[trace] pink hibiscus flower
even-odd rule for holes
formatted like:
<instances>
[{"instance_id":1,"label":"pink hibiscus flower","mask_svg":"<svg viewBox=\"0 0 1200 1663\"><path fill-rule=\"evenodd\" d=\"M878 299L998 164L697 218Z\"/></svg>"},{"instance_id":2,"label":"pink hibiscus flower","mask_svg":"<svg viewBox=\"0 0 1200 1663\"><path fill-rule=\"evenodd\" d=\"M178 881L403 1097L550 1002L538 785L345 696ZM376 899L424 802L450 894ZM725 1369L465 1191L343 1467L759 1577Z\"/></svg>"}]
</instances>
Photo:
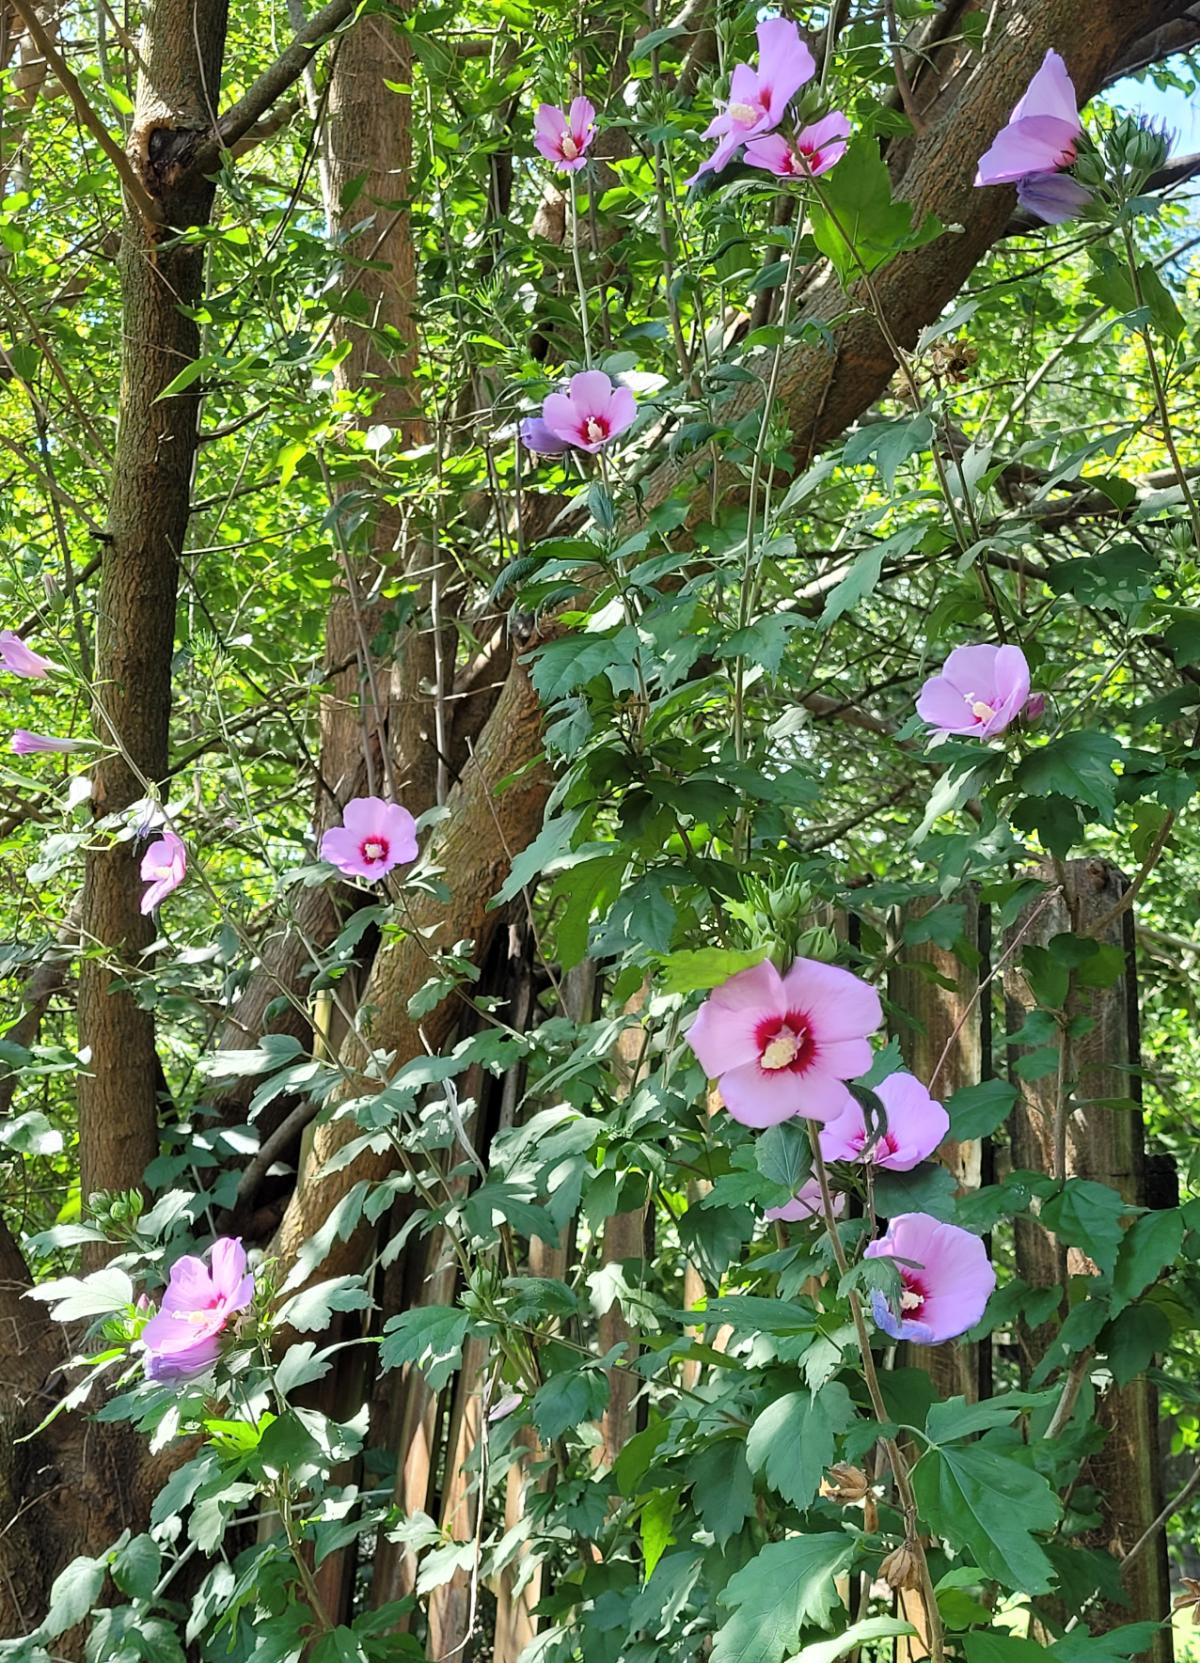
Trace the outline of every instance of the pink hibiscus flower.
<instances>
[{"instance_id":1,"label":"pink hibiscus flower","mask_svg":"<svg viewBox=\"0 0 1200 1663\"><path fill-rule=\"evenodd\" d=\"M575 97L565 115L561 108L543 102L534 114L535 148L562 171L577 171L585 165L587 151L595 135L595 109L586 97Z\"/></svg>"},{"instance_id":2,"label":"pink hibiscus flower","mask_svg":"<svg viewBox=\"0 0 1200 1663\"><path fill-rule=\"evenodd\" d=\"M885 1235L867 1246L864 1256L893 1258L902 1286L896 1310L877 1289L871 1297L875 1322L889 1337L933 1345L959 1336L980 1320L997 1280L982 1240L965 1230L922 1213L906 1213L893 1218Z\"/></svg>"},{"instance_id":3,"label":"pink hibiscus flower","mask_svg":"<svg viewBox=\"0 0 1200 1663\"><path fill-rule=\"evenodd\" d=\"M801 129L790 140L778 131L753 140L746 146L744 160L751 165L765 169L779 177L809 178L827 172L845 153L851 130L850 123L841 111L833 111L819 121Z\"/></svg>"},{"instance_id":4,"label":"pink hibiscus flower","mask_svg":"<svg viewBox=\"0 0 1200 1663\"><path fill-rule=\"evenodd\" d=\"M762 1129L797 1115L822 1122L840 1113L845 1101L844 1081L866 1071L873 1055L867 1037L883 1019L878 994L851 972L815 960L797 959L783 977L769 960L734 975L703 1002L687 1033L688 1041L709 1077L717 1079L726 1108L740 1123Z\"/></svg>"},{"instance_id":5,"label":"pink hibiscus flower","mask_svg":"<svg viewBox=\"0 0 1200 1663\"><path fill-rule=\"evenodd\" d=\"M187 871L187 857L185 845L172 830L164 830L162 837L145 849L140 868L140 877L149 884L141 899L140 908L143 915L150 913L162 900L182 883Z\"/></svg>"},{"instance_id":6,"label":"pink hibiscus flower","mask_svg":"<svg viewBox=\"0 0 1200 1663\"><path fill-rule=\"evenodd\" d=\"M14 631L0 631L0 667L17 676L28 678L44 678L50 670L59 668L55 663L29 648Z\"/></svg>"},{"instance_id":7,"label":"pink hibiscus flower","mask_svg":"<svg viewBox=\"0 0 1200 1663\"><path fill-rule=\"evenodd\" d=\"M821 1152L825 1160L870 1164L896 1171L909 1171L932 1153L949 1133L950 1119L942 1104L932 1099L926 1087L910 1073L896 1071L874 1089L885 1107L886 1131L870 1143L864 1108L849 1092L843 1112L823 1126L819 1135Z\"/></svg>"},{"instance_id":8,"label":"pink hibiscus flower","mask_svg":"<svg viewBox=\"0 0 1200 1663\"><path fill-rule=\"evenodd\" d=\"M764 1219L768 1221L800 1222L814 1217L819 1219L823 1217L823 1202L819 1179L810 1176L791 1200L779 1207L768 1209L764 1212ZM834 1216L839 1217L844 1212L846 1197L841 1192L832 1196Z\"/></svg>"},{"instance_id":9,"label":"pink hibiscus flower","mask_svg":"<svg viewBox=\"0 0 1200 1663\"><path fill-rule=\"evenodd\" d=\"M544 401L542 423L545 433L566 445L591 453L598 451L628 428L635 419L636 405L632 392L627 388L616 384L603 371L591 370L578 373L571 378L568 392L550 394ZM542 429L538 429L537 438L543 438Z\"/></svg>"},{"instance_id":10,"label":"pink hibiscus flower","mask_svg":"<svg viewBox=\"0 0 1200 1663\"><path fill-rule=\"evenodd\" d=\"M184 1380L204 1371L216 1361L220 1347L220 1335L233 1317L251 1303L255 1286L240 1239L220 1238L213 1245L207 1264L197 1256L182 1256L172 1267L158 1314L150 1319L139 1337L146 1354L146 1374L154 1381Z\"/></svg>"},{"instance_id":11,"label":"pink hibiscus flower","mask_svg":"<svg viewBox=\"0 0 1200 1663\"><path fill-rule=\"evenodd\" d=\"M373 797L349 800L343 811L343 825L325 831L320 846L321 857L347 875L376 881L398 865L415 860L418 852L414 818L404 807Z\"/></svg>"},{"instance_id":12,"label":"pink hibiscus flower","mask_svg":"<svg viewBox=\"0 0 1200 1663\"><path fill-rule=\"evenodd\" d=\"M1021 712L1030 694L1030 671L1022 650L1011 646L970 645L953 649L938 675L926 681L917 700L917 712L926 723L942 732L988 738L1003 732Z\"/></svg>"},{"instance_id":13,"label":"pink hibiscus flower","mask_svg":"<svg viewBox=\"0 0 1200 1663\"><path fill-rule=\"evenodd\" d=\"M77 741L35 733L21 729L13 731L10 742L12 750L18 757L37 753L70 753L79 748Z\"/></svg>"},{"instance_id":14,"label":"pink hibiscus flower","mask_svg":"<svg viewBox=\"0 0 1200 1663\"><path fill-rule=\"evenodd\" d=\"M1021 204L1049 223L1059 223L1070 218L1091 199L1091 192L1074 180L1055 181L1054 177L1073 164L1082 128L1075 89L1062 57L1051 49L1010 117L978 164L975 186L1016 183Z\"/></svg>"},{"instance_id":15,"label":"pink hibiscus flower","mask_svg":"<svg viewBox=\"0 0 1200 1663\"><path fill-rule=\"evenodd\" d=\"M721 172L743 143L778 126L793 95L814 75L816 66L811 51L801 40L796 24L784 18L772 18L757 24L759 69L740 63L732 71L729 99L700 137L719 139L713 152L687 183L692 184L707 172Z\"/></svg>"}]
</instances>

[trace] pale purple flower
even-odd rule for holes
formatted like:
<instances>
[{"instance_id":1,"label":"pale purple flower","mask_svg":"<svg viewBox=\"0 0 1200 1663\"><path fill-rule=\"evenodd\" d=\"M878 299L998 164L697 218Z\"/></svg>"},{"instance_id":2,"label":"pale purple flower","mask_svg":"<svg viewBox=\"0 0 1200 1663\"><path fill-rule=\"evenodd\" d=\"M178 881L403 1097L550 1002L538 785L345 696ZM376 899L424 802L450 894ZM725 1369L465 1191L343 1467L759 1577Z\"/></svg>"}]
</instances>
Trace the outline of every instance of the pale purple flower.
<instances>
[{"instance_id":1,"label":"pale purple flower","mask_svg":"<svg viewBox=\"0 0 1200 1663\"><path fill-rule=\"evenodd\" d=\"M374 797L352 799L344 806L342 826L331 828L324 833L320 847L321 857L347 875L373 880L380 878L396 866L416 859L418 851L414 819L406 808Z\"/></svg>"},{"instance_id":2,"label":"pale purple flower","mask_svg":"<svg viewBox=\"0 0 1200 1663\"><path fill-rule=\"evenodd\" d=\"M878 1289L871 1296L876 1324L889 1336L922 1344L936 1344L957 1337L979 1322L997 1281L982 1239L965 1230L922 1213L905 1213L893 1218L885 1235L865 1248L865 1257L893 1258L902 1285L897 1308L893 1308Z\"/></svg>"},{"instance_id":3,"label":"pale purple flower","mask_svg":"<svg viewBox=\"0 0 1200 1663\"><path fill-rule=\"evenodd\" d=\"M525 418L520 427L520 441L527 449L541 455L549 456L560 455L569 448L568 441L551 432L544 419L539 416Z\"/></svg>"},{"instance_id":4,"label":"pale purple flower","mask_svg":"<svg viewBox=\"0 0 1200 1663\"><path fill-rule=\"evenodd\" d=\"M586 97L575 97L566 113L558 106L541 103L534 115L535 148L562 171L577 171L585 165L587 150L595 135L595 109Z\"/></svg>"},{"instance_id":5,"label":"pale purple flower","mask_svg":"<svg viewBox=\"0 0 1200 1663\"><path fill-rule=\"evenodd\" d=\"M978 164L976 187L1016 182L1021 205L1049 223L1062 223L1089 201L1092 194L1074 180L1054 183L1052 178L1073 164L1082 128L1075 89L1062 57L1051 49L1010 117Z\"/></svg>"},{"instance_id":6,"label":"pale purple flower","mask_svg":"<svg viewBox=\"0 0 1200 1663\"><path fill-rule=\"evenodd\" d=\"M845 969L804 958L796 960L783 977L769 960L735 974L704 1000L687 1033L688 1041L708 1076L717 1079L726 1108L740 1123L762 1129L797 1115L822 1122L840 1113L845 1099L844 1080L860 1075L870 1066L872 1053L867 1037L883 1019L878 994L865 982Z\"/></svg>"},{"instance_id":7,"label":"pale purple flower","mask_svg":"<svg viewBox=\"0 0 1200 1663\"><path fill-rule=\"evenodd\" d=\"M768 1209L764 1212L764 1220L771 1221L798 1222L814 1218L823 1218L823 1202L819 1180L815 1177L809 1177L791 1200L779 1207ZM847 1198L841 1192L832 1195L832 1204L835 1217L842 1216Z\"/></svg>"},{"instance_id":8,"label":"pale purple flower","mask_svg":"<svg viewBox=\"0 0 1200 1663\"><path fill-rule=\"evenodd\" d=\"M1069 174L1052 172L1039 172L1023 177L1017 184L1017 197L1020 206L1045 223L1060 224L1075 218L1092 199L1094 193Z\"/></svg>"},{"instance_id":9,"label":"pale purple flower","mask_svg":"<svg viewBox=\"0 0 1200 1663\"><path fill-rule=\"evenodd\" d=\"M796 24L779 16L757 24L758 68L737 64L732 71L729 99L700 137L719 139L715 149L687 183L692 184L707 172L721 172L743 143L778 126L792 97L815 73L815 62L809 48L801 40Z\"/></svg>"},{"instance_id":10,"label":"pale purple flower","mask_svg":"<svg viewBox=\"0 0 1200 1663\"><path fill-rule=\"evenodd\" d=\"M571 378L568 393L552 393L544 400L542 420L548 433L563 444L591 453L598 451L628 428L635 419L636 405L632 392L627 388L616 384L602 371L590 370L578 373Z\"/></svg>"},{"instance_id":11,"label":"pale purple flower","mask_svg":"<svg viewBox=\"0 0 1200 1663\"><path fill-rule=\"evenodd\" d=\"M751 165L765 169L779 177L809 178L827 172L845 153L851 130L850 123L841 111L833 111L817 122L801 128L789 141L782 133L775 132L753 140L746 146L744 160Z\"/></svg>"},{"instance_id":12,"label":"pale purple flower","mask_svg":"<svg viewBox=\"0 0 1200 1663\"><path fill-rule=\"evenodd\" d=\"M79 741L40 734L17 728L11 736L11 749L18 757L38 753L70 753L79 748Z\"/></svg>"},{"instance_id":13,"label":"pale purple flower","mask_svg":"<svg viewBox=\"0 0 1200 1663\"><path fill-rule=\"evenodd\" d=\"M51 670L59 668L56 664L33 650L13 631L0 631L0 668L20 677L42 679Z\"/></svg>"},{"instance_id":14,"label":"pale purple flower","mask_svg":"<svg viewBox=\"0 0 1200 1663\"><path fill-rule=\"evenodd\" d=\"M874 1089L885 1110L886 1130L871 1142L864 1108L849 1092L842 1113L822 1127L819 1136L821 1152L826 1161L865 1163L895 1171L908 1171L932 1154L949 1132L950 1119L942 1104L932 1099L926 1087L912 1075L902 1071L891 1074Z\"/></svg>"},{"instance_id":15,"label":"pale purple flower","mask_svg":"<svg viewBox=\"0 0 1200 1663\"><path fill-rule=\"evenodd\" d=\"M140 908L143 915L150 913L162 900L182 883L187 870L187 852L182 840L168 828L160 838L148 846L141 861L140 876L148 885L141 899Z\"/></svg>"},{"instance_id":16,"label":"pale purple flower","mask_svg":"<svg viewBox=\"0 0 1200 1663\"><path fill-rule=\"evenodd\" d=\"M1022 719L1027 723L1032 725L1040 721L1045 711L1046 703L1046 697L1044 693L1038 692L1030 695L1022 710Z\"/></svg>"},{"instance_id":17,"label":"pale purple flower","mask_svg":"<svg viewBox=\"0 0 1200 1663\"><path fill-rule=\"evenodd\" d=\"M926 723L942 732L988 738L1003 732L1023 709L1030 694L1030 672L1024 653L1015 646L980 645L958 647L949 654L939 675L926 680L917 701L917 713Z\"/></svg>"},{"instance_id":18,"label":"pale purple flower","mask_svg":"<svg viewBox=\"0 0 1200 1663\"><path fill-rule=\"evenodd\" d=\"M146 1374L154 1381L184 1380L202 1372L216 1361L220 1347L220 1335L233 1317L251 1303L255 1286L240 1239L220 1238L213 1244L208 1263L196 1256L182 1256L172 1267L158 1314L146 1324L139 1339L146 1354Z\"/></svg>"}]
</instances>

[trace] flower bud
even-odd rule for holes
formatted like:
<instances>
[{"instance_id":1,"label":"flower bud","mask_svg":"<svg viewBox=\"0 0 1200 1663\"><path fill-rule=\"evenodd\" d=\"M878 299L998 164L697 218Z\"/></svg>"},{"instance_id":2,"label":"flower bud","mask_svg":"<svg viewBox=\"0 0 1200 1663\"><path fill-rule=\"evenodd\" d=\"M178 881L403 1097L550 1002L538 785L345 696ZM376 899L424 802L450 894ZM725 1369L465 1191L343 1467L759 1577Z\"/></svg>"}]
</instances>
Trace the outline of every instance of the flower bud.
<instances>
[{"instance_id":1,"label":"flower bud","mask_svg":"<svg viewBox=\"0 0 1200 1663\"><path fill-rule=\"evenodd\" d=\"M1143 120L1122 135L1123 141L1122 147L1124 164L1133 172L1147 175L1163 165L1170 150L1172 135L1164 125Z\"/></svg>"},{"instance_id":2,"label":"flower bud","mask_svg":"<svg viewBox=\"0 0 1200 1663\"><path fill-rule=\"evenodd\" d=\"M1027 724L1032 725L1040 721L1044 713L1046 704L1045 693L1037 692L1031 694L1023 707L1022 718Z\"/></svg>"},{"instance_id":3,"label":"flower bud","mask_svg":"<svg viewBox=\"0 0 1200 1663\"><path fill-rule=\"evenodd\" d=\"M828 1478L822 1482L821 1491L827 1498L841 1505L852 1505L862 1501L869 1494L871 1486L866 1473L856 1466L842 1461L828 1468Z\"/></svg>"},{"instance_id":4,"label":"flower bud","mask_svg":"<svg viewBox=\"0 0 1200 1663\"><path fill-rule=\"evenodd\" d=\"M920 1566L919 1555L915 1542L908 1541L886 1556L880 1567L880 1575L893 1590L914 1590L920 1586Z\"/></svg>"}]
</instances>

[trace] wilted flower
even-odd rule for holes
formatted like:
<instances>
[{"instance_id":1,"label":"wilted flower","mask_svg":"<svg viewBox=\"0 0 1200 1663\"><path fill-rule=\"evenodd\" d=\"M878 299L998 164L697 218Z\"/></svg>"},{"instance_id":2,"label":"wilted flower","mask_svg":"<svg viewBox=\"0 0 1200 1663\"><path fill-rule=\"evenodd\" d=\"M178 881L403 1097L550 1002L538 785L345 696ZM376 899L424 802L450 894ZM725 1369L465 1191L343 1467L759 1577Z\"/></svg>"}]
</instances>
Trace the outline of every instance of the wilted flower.
<instances>
[{"instance_id":1,"label":"wilted flower","mask_svg":"<svg viewBox=\"0 0 1200 1663\"><path fill-rule=\"evenodd\" d=\"M864 1256L893 1258L902 1285L897 1309L893 1309L879 1289L871 1297L876 1325L893 1338L933 1345L959 1336L980 1320L997 1280L982 1240L968 1231L921 1213L904 1213L893 1218L885 1235L867 1246Z\"/></svg>"},{"instance_id":2,"label":"wilted flower","mask_svg":"<svg viewBox=\"0 0 1200 1663\"><path fill-rule=\"evenodd\" d=\"M331 828L324 833L320 847L321 857L347 875L374 880L382 877L397 865L415 860L418 852L414 819L407 809L374 797L354 798L344 806L342 826Z\"/></svg>"},{"instance_id":3,"label":"wilted flower","mask_svg":"<svg viewBox=\"0 0 1200 1663\"><path fill-rule=\"evenodd\" d=\"M183 1380L205 1371L218 1357L220 1335L235 1314L249 1306L255 1286L240 1239L220 1238L212 1246L208 1264L196 1256L183 1256L172 1266L159 1313L148 1321L139 1338L146 1354L146 1374L155 1381Z\"/></svg>"},{"instance_id":4,"label":"wilted flower","mask_svg":"<svg viewBox=\"0 0 1200 1663\"><path fill-rule=\"evenodd\" d=\"M842 1505L852 1505L862 1501L870 1493L871 1483L866 1473L852 1463L840 1462L828 1468L828 1478L821 1483L821 1493L831 1500Z\"/></svg>"},{"instance_id":5,"label":"wilted flower","mask_svg":"<svg viewBox=\"0 0 1200 1663\"><path fill-rule=\"evenodd\" d=\"M1061 56L1049 50L1007 123L980 160L975 181L976 187L1016 182L1021 202L1029 211L1053 224L1071 218L1090 198L1090 192L1073 180L1053 189L1049 180L1073 164L1082 128L1074 86Z\"/></svg>"},{"instance_id":6,"label":"wilted flower","mask_svg":"<svg viewBox=\"0 0 1200 1663\"><path fill-rule=\"evenodd\" d=\"M587 97L575 97L565 115L561 108L545 103L539 104L534 120L536 149L563 171L576 172L585 165L587 150L595 135L595 109Z\"/></svg>"},{"instance_id":7,"label":"wilted flower","mask_svg":"<svg viewBox=\"0 0 1200 1663\"><path fill-rule=\"evenodd\" d=\"M542 420L545 431L561 443L559 449L569 446L591 453L597 452L629 427L635 418L636 404L633 395L627 388L617 385L603 371L591 370L578 373L571 378L568 393L551 393L544 401Z\"/></svg>"},{"instance_id":8,"label":"wilted flower","mask_svg":"<svg viewBox=\"0 0 1200 1663\"><path fill-rule=\"evenodd\" d=\"M757 27L759 69L738 63L732 71L729 100L700 137L719 139L714 151L687 183L692 184L705 173L721 171L744 142L777 127L792 96L815 74L815 62L809 48L802 42L795 22L779 17L760 22Z\"/></svg>"},{"instance_id":9,"label":"wilted flower","mask_svg":"<svg viewBox=\"0 0 1200 1663\"><path fill-rule=\"evenodd\" d=\"M48 671L59 668L56 664L29 648L17 634L8 630L0 632L0 667L19 677L41 679L46 677Z\"/></svg>"},{"instance_id":10,"label":"wilted flower","mask_svg":"<svg viewBox=\"0 0 1200 1663\"><path fill-rule=\"evenodd\" d=\"M1189 1610L1191 1614L1191 1622L1193 1626L1200 1626L1200 1581L1182 1575L1180 1579L1184 1591L1174 1598L1171 1608L1173 1612Z\"/></svg>"},{"instance_id":11,"label":"wilted flower","mask_svg":"<svg viewBox=\"0 0 1200 1663\"><path fill-rule=\"evenodd\" d=\"M867 1037L883 1019L878 995L866 982L844 969L804 958L795 960L784 977L769 960L735 974L705 1000L688 1030L687 1039L709 1077L717 1079L725 1105L735 1119L748 1126L767 1127L797 1115L824 1122L844 1107L844 1081L866 1071L873 1055Z\"/></svg>"},{"instance_id":12,"label":"wilted flower","mask_svg":"<svg viewBox=\"0 0 1200 1663\"><path fill-rule=\"evenodd\" d=\"M150 913L163 899L181 884L186 874L187 864L186 848L181 839L170 829L164 831L162 837L147 847L141 862L140 877L149 884L141 899L140 908L143 915Z\"/></svg>"},{"instance_id":13,"label":"wilted flower","mask_svg":"<svg viewBox=\"0 0 1200 1663\"><path fill-rule=\"evenodd\" d=\"M906 1541L902 1546L894 1550L885 1557L880 1566L880 1576L893 1590L914 1590L921 1586L920 1559L915 1543Z\"/></svg>"},{"instance_id":14,"label":"wilted flower","mask_svg":"<svg viewBox=\"0 0 1200 1663\"><path fill-rule=\"evenodd\" d=\"M19 729L13 732L10 743L12 750L18 757L37 753L71 753L80 747L78 741L34 733L27 730Z\"/></svg>"},{"instance_id":15,"label":"wilted flower","mask_svg":"<svg viewBox=\"0 0 1200 1663\"><path fill-rule=\"evenodd\" d=\"M791 1200L776 1208L767 1209L763 1214L766 1221L798 1222L814 1217L823 1218L823 1200L819 1180L812 1176L804 1183ZM835 1218L844 1212L846 1197L841 1192L832 1195L832 1205Z\"/></svg>"},{"instance_id":16,"label":"wilted flower","mask_svg":"<svg viewBox=\"0 0 1200 1663\"><path fill-rule=\"evenodd\" d=\"M901 1071L892 1074L874 1088L886 1113L886 1128L872 1141L863 1107L850 1092L842 1113L822 1127L819 1137L821 1152L826 1161L862 1162L896 1171L909 1171L935 1150L949 1132L950 1119L942 1104L932 1099L926 1087L911 1074Z\"/></svg>"},{"instance_id":17,"label":"wilted flower","mask_svg":"<svg viewBox=\"0 0 1200 1663\"><path fill-rule=\"evenodd\" d=\"M1030 672L1024 653L1015 646L970 645L953 649L938 675L926 681L917 700L917 713L926 723L943 732L989 738L1004 731L1024 708L1030 692Z\"/></svg>"},{"instance_id":18,"label":"wilted flower","mask_svg":"<svg viewBox=\"0 0 1200 1663\"><path fill-rule=\"evenodd\" d=\"M824 173L844 156L851 131L850 123L841 111L833 111L817 122L801 129L789 140L781 133L775 132L753 140L746 146L744 160L751 165L763 168L780 177L808 178Z\"/></svg>"}]
</instances>

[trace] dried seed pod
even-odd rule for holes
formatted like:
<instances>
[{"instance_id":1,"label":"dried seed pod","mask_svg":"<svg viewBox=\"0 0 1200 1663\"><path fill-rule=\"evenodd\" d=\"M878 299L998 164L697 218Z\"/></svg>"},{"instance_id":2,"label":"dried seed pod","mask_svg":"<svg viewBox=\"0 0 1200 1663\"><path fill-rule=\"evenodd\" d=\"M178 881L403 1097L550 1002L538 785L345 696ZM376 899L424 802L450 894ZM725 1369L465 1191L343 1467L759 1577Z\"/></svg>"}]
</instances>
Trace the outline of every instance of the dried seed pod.
<instances>
[{"instance_id":1,"label":"dried seed pod","mask_svg":"<svg viewBox=\"0 0 1200 1663\"><path fill-rule=\"evenodd\" d=\"M896 1590L916 1590L920 1585L920 1569L919 1554L915 1542L908 1541L887 1555L880 1566L880 1574L890 1587Z\"/></svg>"},{"instance_id":2,"label":"dried seed pod","mask_svg":"<svg viewBox=\"0 0 1200 1663\"><path fill-rule=\"evenodd\" d=\"M828 1469L828 1478L822 1482L821 1491L827 1498L841 1505L851 1505L863 1501L870 1492L871 1485L866 1473L856 1466L845 1462L835 1464Z\"/></svg>"}]
</instances>

